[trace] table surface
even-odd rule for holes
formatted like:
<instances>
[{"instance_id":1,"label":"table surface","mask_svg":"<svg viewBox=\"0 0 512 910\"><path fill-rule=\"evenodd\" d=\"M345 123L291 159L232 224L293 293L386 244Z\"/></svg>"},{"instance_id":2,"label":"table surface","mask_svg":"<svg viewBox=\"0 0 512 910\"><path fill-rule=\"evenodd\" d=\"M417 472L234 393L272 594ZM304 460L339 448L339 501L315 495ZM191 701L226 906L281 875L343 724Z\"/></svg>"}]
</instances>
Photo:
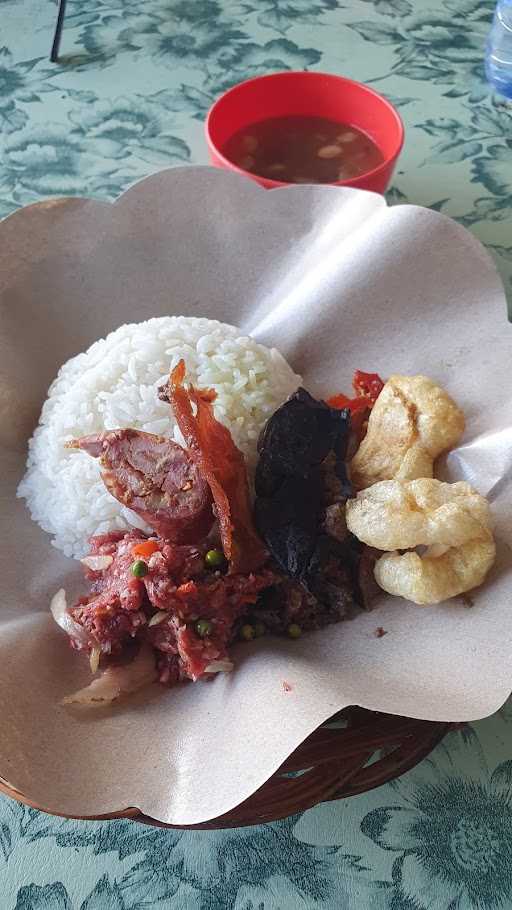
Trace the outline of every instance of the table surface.
<instances>
[{"instance_id":1,"label":"table surface","mask_svg":"<svg viewBox=\"0 0 512 910\"><path fill-rule=\"evenodd\" d=\"M47 196L80 194L112 199L137 179L171 164L207 162L201 126L209 103L230 84L273 69L317 68L372 83L399 106L406 128L406 145L388 198L391 204L409 200L452 215L473 231L493 253L509 289L512 270L510 223L512 199L511 108L491 96L483 80L482 57L494 2L478 0L430 0L427 10L422 0L109 0L69 0L59 66L48 63L56 6L46 0L0 0L0 215ZM429 759L395 783L347 801L323 805L280 823L222 832L163 832L128 822L82 823L49 817L5 799L0 800L0 905L3 910L134 910L172 906L173 910L458 910L505 910L512 907L512 714L510 704L495 716L448 736Z\"/></svg>"}]
</instances>

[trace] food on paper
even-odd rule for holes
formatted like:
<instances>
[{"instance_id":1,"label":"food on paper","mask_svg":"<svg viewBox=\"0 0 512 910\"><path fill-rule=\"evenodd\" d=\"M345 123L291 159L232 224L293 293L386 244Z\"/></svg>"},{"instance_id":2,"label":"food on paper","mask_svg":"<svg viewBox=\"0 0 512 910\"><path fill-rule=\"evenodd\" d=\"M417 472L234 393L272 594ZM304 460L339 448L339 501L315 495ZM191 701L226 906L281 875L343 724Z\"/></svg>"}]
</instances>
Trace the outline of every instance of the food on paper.
<instances>
[{"instance_id":1,"label":"food on paper","mask_svg":"<svg viewBox=\"0 0 512 910\"><path fill-rule=\"evenodd\" d=\"M315 399L301 387L268 421L259 444L260 459L256 471L255 485L256 489L255 514L256 525L276 564L294 582L289 582L287 591L301 601L308 595L313 604L318 601L326 605L334 618L341 619L352 613L356 605L365 606L362 586L357 582L361 562L361 547L347 529L344 518L345 503L351 492L346 463L350 431L350 413L348 409L338 411Z\"/></svg>"},{"instance_id":2,"label":"food on paper","mask_svg":"<svg viewBox=\"0 0 512 910\"><path fill-rule=\"evenodd\" d=\"M407 552L401 555L396 553L386 553L375 562L375 577L380 587L391 594L405 598L419 605L435 604L460 595L482 584L489 570L495 561L496 549L491 533L483 537L474 539L456 547L432 549L423 555L413 552Z\"/></svg>"},{"instance_id":3,"label":"food on paper","mask_svg":"<svg viewBox=\"0 0 512 910\"><path fill-rule=\"evenodd\" d=\"M262 434L256 484L267 492L285 466L305 472L312 464L323 473L324 506L315 504L316 526L311 541L311 550L303 572L290 572L293 559L269 559L266 532L259 536L254 525L246 465L228 430L213 417L214 389L197 389L186 382L185 365L180 361L158 393L172 408L187 447L137 430L120 430L71 440L67 446L99 459L103 480L110 493L140 514L156 534L148 538L139 531L116 531L90 537L90 552L81 561L92 592L68 608L61 590L52 603L53 616L69 635L73 648L87 651L93 673L106 664L105 674L66 703L99 704L134 690L147 681L147 659L140 671L141 659L124 664L137 647L153 648L156 677L168 686L187 678L193 680L232 670L229 649L234 639L251 640L270 630L296 639L304 632L344 618L365 604L364 576L370 565L360 557L364 548L344 528L343 539L330 534L329 527L339 529L336 523L323 527L329 509L343 507L350 490L345 459L349 433L349 411L337 412L300 389L271 417ZM270 514L264 529L269 532L273 522ZM207 484L209 495L202 489L199 477ZM198 539L190 539L194 527ZM309 437L304 436L309 420Z\"/></svg>"},{"instance_id":4,"label":"food on paper","mask_svg":"<svg viewBox=\"0 0 512 910\"><path fill-rule=\"evenodd\" d=\"M407 482L396 480L379 482L361 492L347 503L346 516L347 526L358 539L379 550L408 552L388 552L376 560L375 577L380 587L389 593L404 597L418 604L437 603L464 593L481 584L494 561L496 550L493 538L490 509L487 500L464 481L451 484L426 478ZM423 553L413 552L416 547L426 548Z\"/></svg>"},{"instance_id":5,"label":"food on paper","mask_svg":"<svg viewBox=\"0 0 512 910\"><path fill-rule=\"evenodd\" d=\"M363 489L379 481L395 479L406 481L424 477L432 477L435 459L442 453L451 449L459 442L464 430L464 415L447 393L431 380L424 376L406 376L394 375L389 378L379 395L368 421L367 433L351 463L351 476L356 489Z\"/></svg>"},{"instance_id":6,"label":"food on paper","mask_svg":"<svg viewBox=\"0 0 512 910\"><path fill-rule=\"evenodd\" d=\"M121 696L130 694L139 690L156 681L157 677L153 649L147 644L143 644L131 662L125 665L114 665L107 667L101 675L94 678L90 684L77 692L64 698L62 703L73 705L107 705Z\"/></svg>"},{"instance_id":7,"label":"food on paper","mask_svg":"<svg viewBox=\"0 0 512 910\"><path fill-rule=\"evenodd\" d=\"M466 483L445 484L430 477L403 479L414 469L432 473L434 458L457 442L463 429L463 415L445 391L424 376L394 376L385 383L377 374L355 371L352 398L336 393L326 404L308 393L281 355L241 336L236 329L206 320L171 317L122 328L64 366L52 387L31 445L27 474L20 487L35 517L55 534L55 544L79 556L90 591L68 606L64 589L54 595L50 611L75 650L86 653L94 680L65 703L104 705L155 680L169 686L184 680L210 679L233 668L231 649L234 640L249 641L271 632L298 639L302 634L351 617L370 606L377 586L418 603L433 603L462 593L481 583L496 556L488 502ZM355 495L354 479L361 481L364 471L398 476L371 484ZM99 426L101 414L109 425L115 412L139 426ZM58 490L60 510L41 496ZM160 360L168 355L172 368L162 376ZM195 384L197 375L211 376L212 385ZM98 528L98 503L104 524Z\"/></svg>"},{"instance_id":8,"label":"food on paper","mask_svg":"<svg viewBox=\"0 0 512 910\"><path fill-rule=\"evenodd\" d=\"M357 537L368 545L383 550L406 549L422 545L427 546L436 545L457 546L475 538L486 536L490 529L490 509L487 500L464 482L446 483L433 479L425 478L407 482L396 480L379 482L361 492L347 503L346 516L347 526Z\"/></svg>"}]
</instances>

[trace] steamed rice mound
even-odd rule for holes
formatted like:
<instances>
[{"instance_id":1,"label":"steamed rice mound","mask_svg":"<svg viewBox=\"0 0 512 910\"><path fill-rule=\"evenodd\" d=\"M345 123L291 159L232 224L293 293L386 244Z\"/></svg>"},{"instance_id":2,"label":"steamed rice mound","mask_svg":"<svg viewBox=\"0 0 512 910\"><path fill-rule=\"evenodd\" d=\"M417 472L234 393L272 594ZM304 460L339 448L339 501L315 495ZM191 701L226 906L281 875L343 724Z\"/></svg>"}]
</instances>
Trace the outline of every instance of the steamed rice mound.
<instances>
[{"instance_id":1,"label":"steamed rice mound","mask_svg":"<svg viewBox=\"0 0 512 910\"><path fill-rule=\"evenodd\" d=\"M257 439L266 420L300 384L300 380L277 350L269 349L242 335L235 327L212 320L180 316L155 318L142 323L124 325L63 365L49 390L36 431L30 441L27 471L18 489L18 496L25 498L33 519L53 537L52 544L69 556L82 557L87 550L87 540L92 535L118 529L147 528L141 519L109 495L101 481L99 462L82 451L64 449L64 443L71 438L110 429L131 427L182 441L168 404L158 400L157 391L181 357L186 361L187 380L199 387L212 387L216 389L215 415L231 432L235 442L245 455L250 474L255 464Z\"/></svg>"}]
</instances>

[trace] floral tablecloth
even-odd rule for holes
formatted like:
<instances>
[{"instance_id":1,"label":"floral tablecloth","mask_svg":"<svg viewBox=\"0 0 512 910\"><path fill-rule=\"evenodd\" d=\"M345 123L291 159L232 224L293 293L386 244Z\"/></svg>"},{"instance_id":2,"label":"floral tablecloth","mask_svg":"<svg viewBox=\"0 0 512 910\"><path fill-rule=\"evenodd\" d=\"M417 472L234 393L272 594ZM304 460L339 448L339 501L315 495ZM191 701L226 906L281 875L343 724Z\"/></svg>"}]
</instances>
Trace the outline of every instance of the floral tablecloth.
<instances>
[{"instance_id":1,"label":"floral tablecloth","mask_svg":"<svg viewBox=\"0 0 512 910\"><path fill-rule=\"evenodd\" d=\"M389 198L390 204L409 200L451 214L476 233L494 255L509 288L512 271L512 108L490 95L483 79L483 47L494 4L488 0L429 0L373 0L69 0L59 66L48 61L56 10L53 0L0 0L0 215L47 196L80 194L112 199L138 178L172 164L207 162L201 124L212 99L233 82L271 70L311 68L341 73L374 84L400 107L408 137ZM1 798L0 803L0 907L4 910L128 910L171 907L175 910L508 910L512 907L512 709L506 705L498 715L448 736L429 759L395 783L351 800L324 805L279 823L223 832L163 832L128 822L82 823L49 817Z\"/></svg>"}]
</instances>

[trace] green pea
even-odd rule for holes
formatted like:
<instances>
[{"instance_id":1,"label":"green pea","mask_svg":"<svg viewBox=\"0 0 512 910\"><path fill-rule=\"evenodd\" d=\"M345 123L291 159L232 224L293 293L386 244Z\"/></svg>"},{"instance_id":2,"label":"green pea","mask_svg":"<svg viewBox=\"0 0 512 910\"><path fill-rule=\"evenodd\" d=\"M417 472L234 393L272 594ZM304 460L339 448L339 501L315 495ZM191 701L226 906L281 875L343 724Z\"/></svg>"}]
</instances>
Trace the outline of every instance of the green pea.
<instances>
[{"instance_id":1,"label":"green pea","mask_svg":"<svg viewBox=\"0 0 512 910\"><path fill-rule=\"evenodd\" d=\"M259 622L255 622L253 627L254 629L254 633L256 638L260 637L264 635L266 631L266 627L263 623L258 621Z\"/></svg>"},{"instance_id":2,"label":"green pea","mask_svg":"<svg viewBox=\"0 0 512 910\"><path fill-rule=\"evenodd\" d=\"M254 639L255 635L255 627L250 624L244 624L240 630L240 634L241 638L247 641Z\"/></svg>"},{"instance_id":3,"label":"green pea","mask_svg":"<svg viewBox=\"0 0 512 910\"><path fill-rule=\"evenodd\" d=\"M131 564L131 571L133 575L137 578L141 578L145 576L148 572L148 567L145 561L141 560L137 560Z\"/></svg>"},{"instance_id":4,"label":"green pea","mask_svg":"<svg viewBox=\"0 0 512 910\"><path fill-rule=\"evenodd\" d=\"M205 563L208 568L219 568L224 565L225 561L224 555L222 551L218 549L210 549L205 555Z\"/></svg>"},{"instance_id":5,"label":"green pea","mask_svg":"<svg viewBox=\"0 0 512 910\"><path fill-rule=\"evenodd\" d=\"M301 627L297 623L293 623L288 626L287 631L290 638L296 639L300 637L302 633Z\"/></svg>"},{"instance_id":6,"label":"green pea","mask_svg":"<svg viewBox=\"0 0 512 910\"><path fill-rule=\"evenodd\" d=\"M213 627L213 623L205 619L201 619L196 622L195 628L198 636L202 638L206 637L211 634Z\"/></svg>"}]
</instances>

